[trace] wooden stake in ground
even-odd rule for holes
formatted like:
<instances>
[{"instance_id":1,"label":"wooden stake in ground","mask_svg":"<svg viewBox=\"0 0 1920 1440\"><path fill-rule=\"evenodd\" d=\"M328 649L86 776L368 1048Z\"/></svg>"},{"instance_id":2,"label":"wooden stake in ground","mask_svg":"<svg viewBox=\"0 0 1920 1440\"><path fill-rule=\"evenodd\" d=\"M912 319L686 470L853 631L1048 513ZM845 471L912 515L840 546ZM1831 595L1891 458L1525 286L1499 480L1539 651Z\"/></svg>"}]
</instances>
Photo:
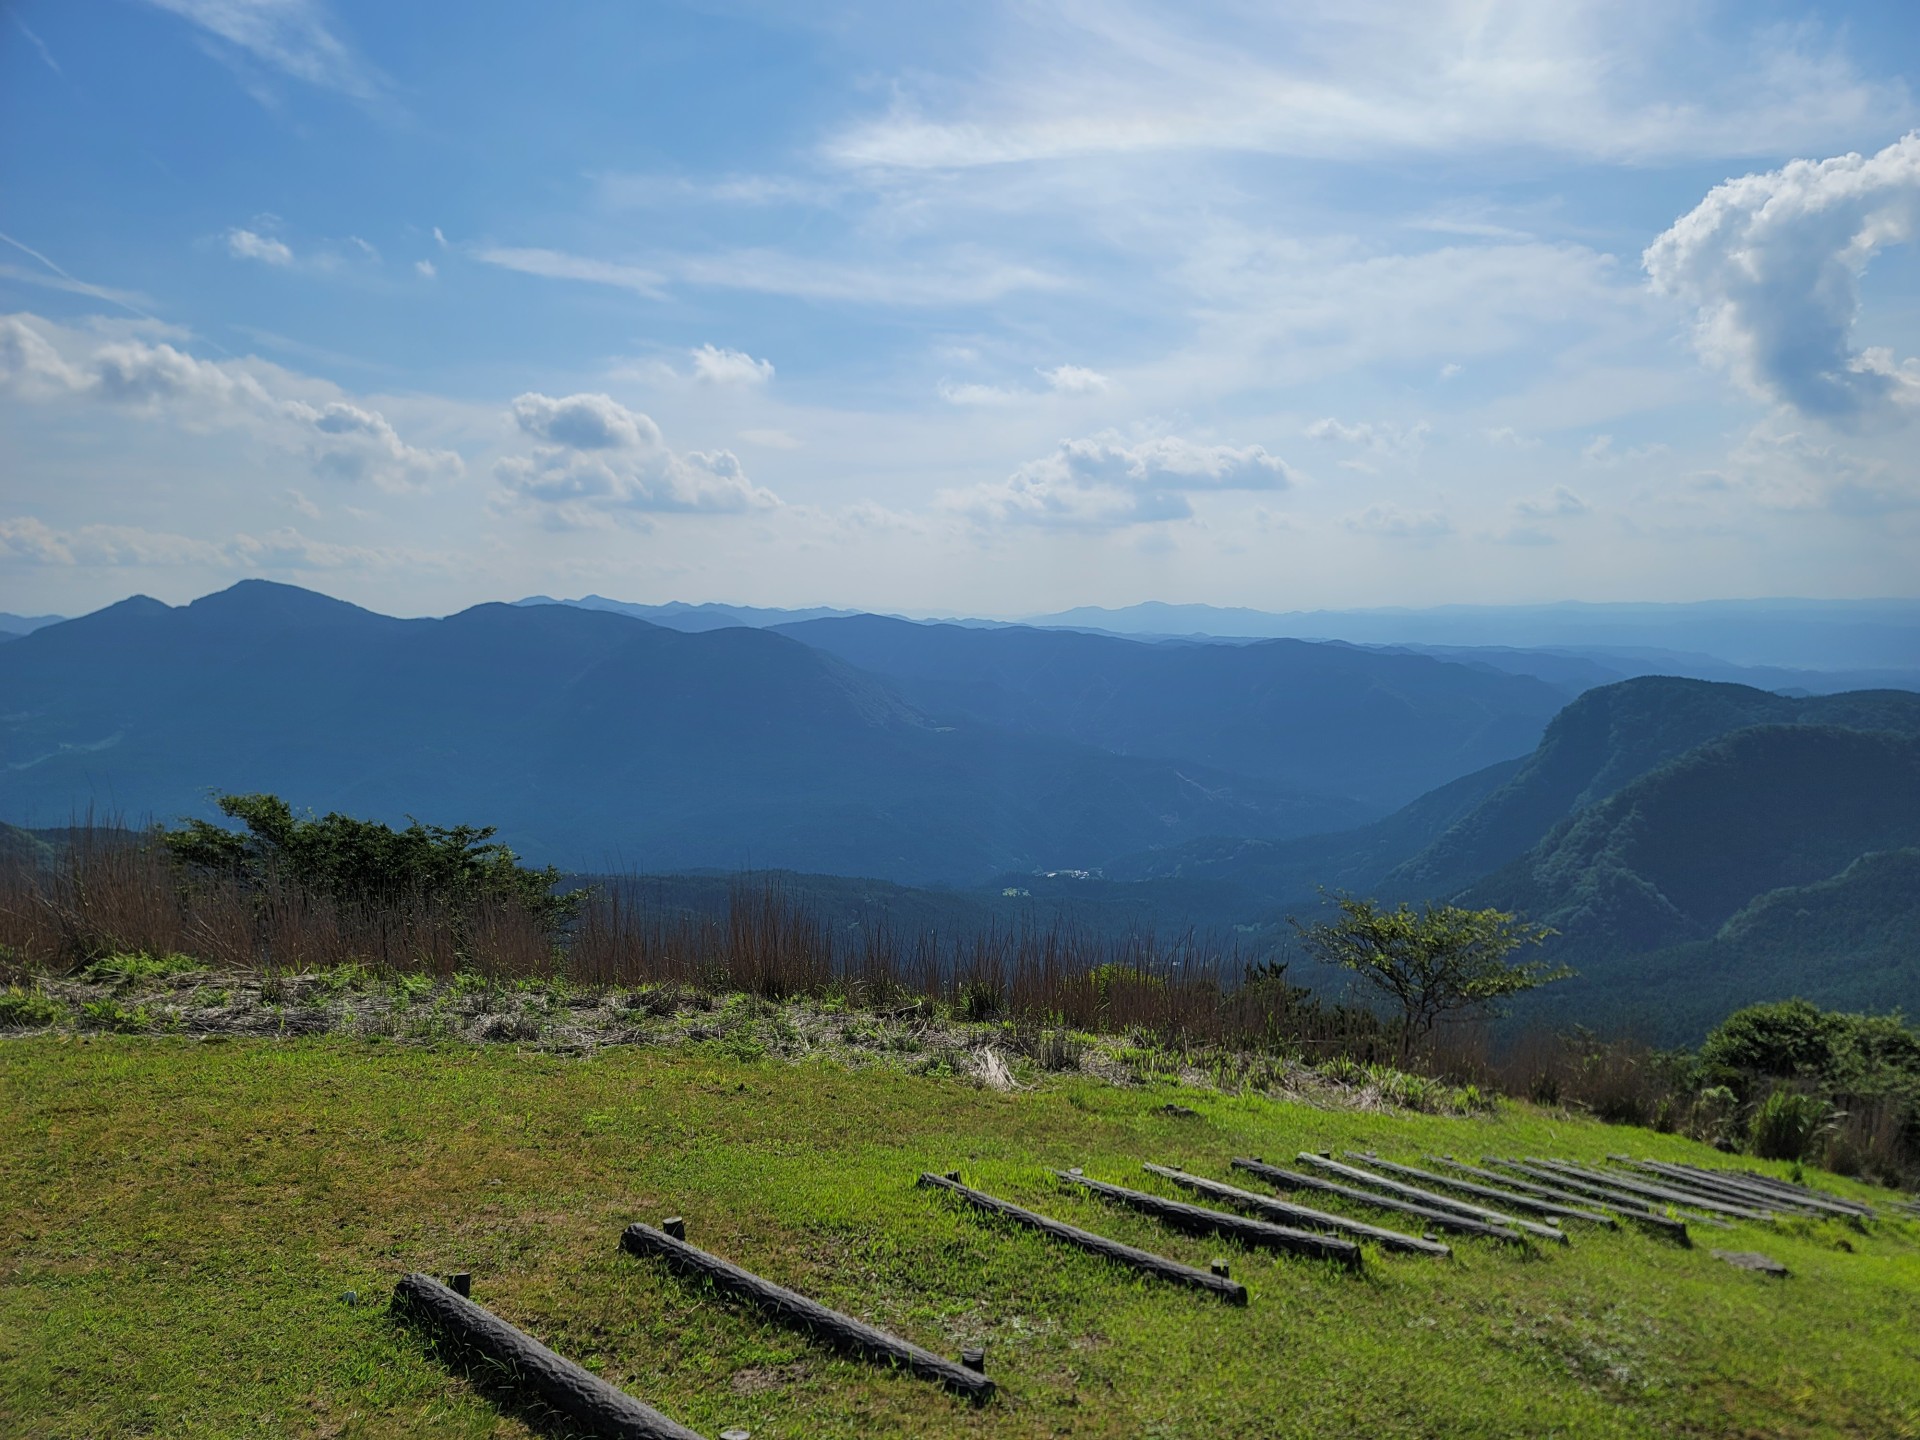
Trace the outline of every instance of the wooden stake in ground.
<instances>
[{"instance_id":1,"label":"wooden stake in ground","mask_svg":"<svg viewBox=\"0 0 1920 1440\"><path fill-rule=\"evenodd\" d=\"M524 1400L535 1402L563 1416L574 1433L597 1440L702 1440L699 1435L563 1358L476 1303L426 1275L414 1273L403 1278L396 1287L393 1303L394 1313L434 1335L441 1345L464 1364L486 1366L493 1381Z\"/></svg>"},{"instance_id":2,"label":"wooden stake in ground","mask_svg":"<svg viewBox=\"0 0 1920 1440\"><path fill-rule=\"evenodd\" d=\"M1288 1189L1305 1189L1338 1196L1377 1208L1419 1217L1434 1229L1496 1240L1524 1248L1528 1243L1525 1236L1513 1231L1470 1218L1456 1211L1423 1206L1329 1180L1269 1165L1257 1158L1237 1157L1230 1162L1233 1166Z\"/></svg>"},{"instance_id":3,"label":"wooden stake in ground","mask_svg":"<svg viewBox=\"0 0 1920 1440\"><path fill-rule=\"evenodd\" d=\"M1406 1234L1245 1190L1168 1167L1149 1163L1142 1166L1145 1170L1211 1198L1251 1210L1276 1221L1284 1221L1376 1242L1384 1249L1448 1257L1453 1252L1446 1244Z\"/></svg>"},{"instance_id":4,"label":"wooden stake in ground","mask_svg":"<svg viewBox=\"0 0 1920 1440\"><path fill-rule=\"evenodd\" d=\"M1297 1158L1300 1162L1370 1187L1378 1188L1418 1203L1455 1211L1484 1222L1519 1230L1561 1244L1569 1243L1567 1236L1556 1228L1508 1215L1502 1212L1410 1185L1309 1152L1300 1152Z\"/></svg>"},{"instance_id":5,"label":"wooden stake in ground","mask_svg":"<svg viewBox=\"0 0 1920 1440\"><path fill-rule=\"evenodd\" d=\"M1348 1268L1359 1269L1363 1260L1358 1246L1350 1241L1276 1225L1090 1179L1077 1171L1053 1172L1061 1181L1080 1186L1188 1232L1223 1236L1254 1247L1281 1250L1313 1258L1331 1260Z\"/></svg>"},{"instance_id":6,"label":"wooden stake in ground","mask_svg":"<svg viewBox=\"0 0 1920 1440\"><path fill-rule=\"evenodd\" d=\"M1041 1215L961 1184L956 1177L922 1173L918 1182L919 1186L946 1190L979 1209L1099 1255L1156 1278L1214 1293L1232 1304L1245 1305L1248 1297L1244 1286L1222 1274L1200 1270Z\"/></svg>"},{"instance_id":7,"label":"wooden stake in ground","mask_svg":"<svg viewBox=\"0 0 1920 1440\"><path fill-rule=\"evenodd\" d=\"M662 1230L636 1222L625 1229L620 1244L632 1254L657 1256L682 1274L708 1281L718 1290L750 1302L769 1316L807 1331L816 1338L842 1351L902 1366L917 1376L937 1381L977 1403L985 1403L995 1392L995 1383L982 1374L769 1281Z\"/></svg>"}]
</instances>

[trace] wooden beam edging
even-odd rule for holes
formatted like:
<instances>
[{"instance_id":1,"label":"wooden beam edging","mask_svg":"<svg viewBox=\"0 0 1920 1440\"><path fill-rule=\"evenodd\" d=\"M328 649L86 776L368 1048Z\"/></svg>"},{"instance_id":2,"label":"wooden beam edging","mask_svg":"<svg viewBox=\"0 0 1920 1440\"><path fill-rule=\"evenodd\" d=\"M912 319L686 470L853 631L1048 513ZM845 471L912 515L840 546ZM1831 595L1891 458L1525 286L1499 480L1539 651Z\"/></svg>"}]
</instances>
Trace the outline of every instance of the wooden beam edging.
<instances>
[{"instance_id":1,"label":"wooden beam edging","mask_svg":"<svg viewBox=\"0 0 1920 1440\"><path fill-rule=\"evenodd\" d=\"M1656 1161L1638 1160L1622 1155L1608 1155L1608 1160L1627 1169L1632 1178L1667 1181L1714 1198L1812 1218L1846 1215L1850 1218L1858 1218L1853 1212L1843 1211L1837 1207L1818 1207L1808 1202L1737 1183L1694 1173Z\"/></svg>"},{"instance_id":2,"label":"wooden beam edging","mask_svg":"<svg viewBox=\"0 0 1920 1440\"><path fill-rule=\"evenodd\" d=\"M1849 1201L1839 1196L1744 1171L1720 1171L1684 1164L1667 1165L1654 1161L1632 1162L1650 1167L1661 1173L1675 1173L1695 1177L1720 1186L1742 1190L1750 1189L1761 1195L1774 1197L1787 1202L1863 1220L1876 1218L1876 1211L1869 1205Z\"/></svg>"},{"instance_id":3,"label":"wooden beam edging","mask_svg":"<svg viewBox=\"0 0 1920 1440\"><path fill-rule=\"evenodd\" d=\"M1378 1175L1359 1167L1350 1166L1312 1152L1298 1152L1298 1161L1368 1186L1380 1188L1413 1201L1459 1212L1471 1218L1517 1230L1561 1244L1571 1243L1565 1233L1555 1227L1527 1220Z\"/></svg>"},{"instance_id":4,"label":"wooden beam edging","mask_svg":"<svg viewBox=\"0 0 1920 1440\"><path fill-rule=\"evenodd\" d=\"M1188 1232L1230 1238L1250 1246L1280 1250L1311 1258L1326 1259L1356 1271L1363 1264L1360 1248L1350 1241L1246 1218L1091 1179L1078 1171L1054 1171L1055 1176L1066 1183L1077 1185Z\"/></svg>"},{"instance_id":5,"label":"wooden beam edging","mask_svg":"<svg viewBox=\"0 0 1920 1440\"><path fill-rule=\"evenodd\" d=\"M1591 1196L1604 1203L1637 1216L1641 1213L1660 1214L1650 1197L1546 1169L1509 1157L1483 1156L1484 1163L1500 1166L1540 1180L1563 1190ZM1680 1214L1690 1223L1725 1229L1732 1228L1728 1220L1699 1211L1680 1210Z\"/></svg>"},{"instance_id":6,"label":"wooden beam edging","mask_svg":"<svg viewBox=\"0 0 1920 1440\"><path fill-rule=\"evenodd\" d=\"M656 1256L684 1275L708 1281L718 1290L745 1300L776 1319L806 1331L819 1340L850 1354L900 1365L921 1378L935 1380L979 1405L992 1397L996 1384L983 1374L778 1285L656 1228L636 1222L624 1229L620 1245L632 1254Z\"/></svg>"},{"instance_id":7,"label":"wooden beam edging","mask_svg":"<svg viewBox=\"0 0 1920 1440\"><path fill-rule=\"evenodd\" d=\"M1861 1202L1853 1202L1836 1195L1761 1172L1743 1168L1733 1172L1707 1171L1712 1174L1733 1173L1750 1180L1776 1190L1795 1195L1802 1195L1857 1209L1864 1218L1873 1218L1876 1212L1872 1206ZM1701 1169L1704 1167L1685 1167L1693 1169Z\"/></svg>"},{"instance_id":8,"label":"wooden beam edging","mask_svg":"<svg viewBox=\"0 0 1920 1440\"><path fill-rule=\"evenodd\" d=\"M1149 1163L1142 1166L1145 1170L1204 1195L1262 1213L1277 1220L1286 1220L1376 1242L1384 1249L1449 1257L1452 1248L1442 1243L1371 1225L1342 1216L1279 1200L1175 1169Z\"/></svg>"},{"instance_id":9,"label":"wooden beam edging","mask_svg":"<svg viewBox=\"0 0 1920 1440\"><path fill-rule=\"evenodd\" d=\"M1505 1186L1581 1206L1598 1206L1690 1249L1691 1241L1685 1221L1652 1210L1642 1202L1599 1198L1579 1194L1567 1189L1520 1180L1508 1174L1463 1163L1450 1156L1429 1156L1432 1161L1466 1173L1494 1180Z\"/></svg>"},{"instance_id":10,"label":"wooden beam edging","mask_svg":"<svg viewBox=\"0 0 1920 1440\"><path fill-rule=\"evenodd\" d=\"M1303 1189L1335 1195L1389 1211L1417 1216L1436 1229L1458 1234L1493 1239L1525 1248L1528 1243L1525 1236L1516 1231L1488 1224L1455 1211L1436 1209L1270 1165L1257 1158L1235 1157L1231 1162L1232 1166L1288 1189Z\"/></svg>"},{"instance_id":11,"label":"wooden beam edging","mask_svg":"<svg viewBox=\"0 0 1920 1440\"><path fill-rule=\"evenodd\" d=\"M922 1187L945 1189L976 1208L1102 1256L1153 1277L1213 1293L1230 1304L1246 1306L1248 1298L1244 1285L1222 1274L1200 1270L1033 1212L965 1185L951 1177L922 1172L917 1183Z\"/></svg>"},{"instance_id":12,"label":"wooden beam edging","mask_svg":"<svg viewBox=\"0 0 1920 1440\"><path fill-rule=\"evenodd\" d=\"M431 1333L465 1364L480 1360L497 1369L508 1388L525 1394L580 1428L577 1433L600 1440L703 1440L699 1435L559 1355L483 1307L427 1275L411 1272L397 1284L393 1300L394 1313Z\"/></svg>"},{"instance_id":13,"label":"wooden beam edging","mask_svg":"<svg viewBox=\"0 0 1920 1440\"><path fill-rule=\"evenodd\" d=\"M1348 1151L1350 1157L1364 1160L1366 1164L1394 1175L1419 1180L1486 1199L1496 1200L1529 1212L1597 1224L1610 1229L1618 1229L1618 1220L1611 1215L1485 1185L1403 1164L1383 1160L1369 1153Z\"/></svg>"},{"instance_id":14,"label":"wooden beam edging","mask_svg":"<svg viewBox=\"0 0 1920 1440\"><path fill-rule=\"evenodd\" d=\"M1569 1162L1529 1156L1528 1162L1556 1172L1593 1180L1627 1191L1717 1214L1753 1221L1772 1221L1775 1217L1775 1212L1718 1200L1705 1195L1671 1186L1661 1186L1614 1172L1603 1171Z\"/></svg>"}]
</instances>

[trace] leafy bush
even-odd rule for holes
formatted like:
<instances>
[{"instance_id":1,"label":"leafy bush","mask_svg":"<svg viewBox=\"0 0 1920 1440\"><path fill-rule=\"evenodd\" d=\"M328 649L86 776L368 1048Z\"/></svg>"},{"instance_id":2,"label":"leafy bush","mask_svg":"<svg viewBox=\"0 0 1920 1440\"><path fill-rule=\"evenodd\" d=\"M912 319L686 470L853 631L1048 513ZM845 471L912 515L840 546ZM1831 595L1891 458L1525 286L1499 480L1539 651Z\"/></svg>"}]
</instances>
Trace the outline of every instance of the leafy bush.
<instances>
[{"instance_id":1,"label":"leafy bush","mask_svg":"<svg viewBox=\"0 0 1920 1440\"><path fill-rule=\"evenodd\" d=\"M198 819L161 836L174 858L192 870L238 878L258 886L277 879L349 904L392 906L421 901L465 910L489 899L520 905L552 937L565 927L585 899L585 891L555 892L559 871L521 866L513 850L493 840L494 827L424 825L416 819L404 830L331 812L318 819L296 817L287 802L268 794L222 795L217 802L222 812L245 827L237 832Z\"/></svg>"},{"instance_id":2,"label":"leafy bush","mask_svg":"<svg viewBox=\"0 0 1920 1440\"><path fill-rule=\"evenodd\" d=\"M43 1027L56 1023L64 1012L58 1002L38 989L30 989L14 986L0 993L0 1027L14 1028Z\"/></svg>"},{"instance_id":3,"label":"leafy bush","mask_svg":"<svg viewBox=\"0 0 1920 1440\"><path fill-rule=\"evenodd\" d=\"M1749 1125L1749 1136L1752 1153L1766 1159L1799 1161L1809 1157L1815 1142L1831 1128L1835 1117L1832 1105L1820 1096L1779 1086L1755 1110Z\"/></svg>"},{"instance_id":4,"label":"leafy bush","mask_svg":"<svg viewBox=\"0 0 1920 1440\"><path fill-rule=\"evenodd\" d=\"M157 957L143 952L111 954L92 961L81 971L81 978L94 983L112 984L117 988L125 988L140 981L161 979L201 971L207 967L197 958L177 953Z\"/></svg>"},{"instance_id":5,"label":"leafy bush","mask_svg":"<svg viewBox=\"0 0 1920 1440\"><path fill-rule=\"evenodd\" d=\"M129 1010L114 999L101 999L84 1003L81 1007L81 1023L86 1028L107 1030L119 1033L141 1033L152 1026L152 1016L144 1005Z\"/></svg>"}]
</instances>

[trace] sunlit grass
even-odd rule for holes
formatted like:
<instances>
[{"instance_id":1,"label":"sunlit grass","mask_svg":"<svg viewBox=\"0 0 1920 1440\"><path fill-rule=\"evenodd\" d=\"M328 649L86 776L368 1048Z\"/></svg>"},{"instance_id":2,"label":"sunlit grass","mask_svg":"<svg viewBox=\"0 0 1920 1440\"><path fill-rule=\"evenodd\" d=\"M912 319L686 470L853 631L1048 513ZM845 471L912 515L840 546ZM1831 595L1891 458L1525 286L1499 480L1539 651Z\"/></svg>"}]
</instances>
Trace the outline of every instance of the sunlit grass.
<instances>
[{"instance_id":1,"label":"sunlit grass","mask_svg":"<svg viewBox=\"0 0 1920 1440\"><path fill-rule=\"evenodd\" d=\"M412 1047L343 1039L284 1042L97 1035L0 1043L0 1432L24 1436L523 1434L386 1317L385 1301L404 1270L473 1271L475 1299L706 1434L741 1425L759 1436L1920 1436L1920 1223L1744 1225L1685 1252L1637 1233L1578 1233L1571 1248L1524 1258L1466 1241L1451 1262L1370 1252L1365 1275L1172 1235L1149 1220L1060 1189L1044 1172L1056 1165L1155 1190L1145 1159L1225 1178L1229 1156L1364 1147L1408 1159L1434 1150L1598 1156L1620 1150L1714 1164L1721 1158L1685 1140L1507 1106L1491 1118L1365 1113L1156 1086L1126 1089L1068 1075L1004 1095L955 1079L682 1049L611 1048L582 1058L477 1046ZM979 1412L927 1384L840 1359L617 1250L624 1223L681 1213L694 1242L947 1354L982 1343L1003 1397ZM1225 1255L1253 1295L1245 1311L1146 1281L1030 1234L996 1227L913 1184L921 1169L957 1169L982 1188L1195 1265ZM1794 1270L1784 1283L1732 1270L1706 1246L1764 1249ZM1160 1114L1175 1099L1198 1116Z\"/></svg>"}]
</instances>

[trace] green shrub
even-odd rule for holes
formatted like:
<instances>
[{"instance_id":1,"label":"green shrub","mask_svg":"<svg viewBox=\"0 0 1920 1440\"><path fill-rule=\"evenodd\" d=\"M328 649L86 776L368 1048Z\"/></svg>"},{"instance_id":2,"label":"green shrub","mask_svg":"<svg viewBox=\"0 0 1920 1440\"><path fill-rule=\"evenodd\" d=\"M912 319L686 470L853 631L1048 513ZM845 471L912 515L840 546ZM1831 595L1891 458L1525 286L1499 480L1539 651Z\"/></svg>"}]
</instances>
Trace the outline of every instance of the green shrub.
<instances>
[{"instance_id":1,"label":"green shrub","mask_svg":"<svg viewBox=\"0 0 1920 1440\"><path fill-rule=\"evenodd\" d=\"M1822 1097L1781 1086L1774 1089L1756 1109L1749 1123L1749 1137L1752 1153L1762 1158L1799 1162L1808 1157L1816 1141L1830 1129L1835 1118L1832 1106Z\"/></svg>"},{"instance_id":2,"label":"green shrub","mask_svg":"<svg viewBox=\"0 0 1920 1440\"><path fill-rule=\"evenodd\" d=\"M122 989L142 981L162 979L205 970L204 963L193 957L177 953L156 957L144 952L114 953L94 960L81 971L81 979L98 984L109 984Z\"/></svg>"},{"instance_id":3,"label":"green shrub","mask_svg":"<svg viewBox=\"0 0 1920 1440\"><path fill-rule=\"evenodd\" d=\"M423 902L463 910L485 900L504 900L521 906L551 937L562 930L584 902L586 891L555 892L559 871L521 866L513 850L493 840L493 827L425 825L415 820L404 830L331 812L317 819L296 817L288 803L268 793L218 797L220 811L245 826L241 833L199 820L161 836L174 858L194 872L234 877L254 886L277 880L351 904L389 906Z\"/></svg>"},{"instance_id":4,"label":"green shrub","mask_svg":"<svg viewBox=\"0 0 1920 1440\"><path fill-rule=\"evenodd\" d=\"M84 1002L81 1008L81 1024L87 1028L107 1030L119 1033L141 1033L152 1026L152 1016L144 1005L129 1010L112 998Z\"/></svg>"},{"instance_id":5,"label":"green shrub","mask_svg":"<svg viewBox=\"0 0 1920 1440\"><path fill-rule=\"evenodd\" d=\"M52 1025L60 1019L64 1012L59 1003L39 989L30 989L14 986L0 993L0 1027L17 1028L37 1028Z\"/></svg>"}]
</instances>

